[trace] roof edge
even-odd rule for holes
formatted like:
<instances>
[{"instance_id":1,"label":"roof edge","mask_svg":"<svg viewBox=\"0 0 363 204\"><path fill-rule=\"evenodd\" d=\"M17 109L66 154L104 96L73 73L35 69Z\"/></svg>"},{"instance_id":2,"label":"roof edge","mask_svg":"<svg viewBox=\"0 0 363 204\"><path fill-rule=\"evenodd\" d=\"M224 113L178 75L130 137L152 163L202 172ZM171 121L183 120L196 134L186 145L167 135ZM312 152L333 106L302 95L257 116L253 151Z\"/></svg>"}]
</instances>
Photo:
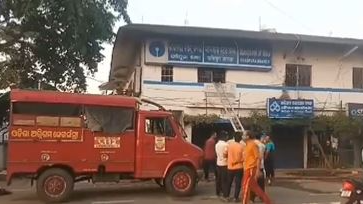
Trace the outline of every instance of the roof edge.
<instances>
[{"instance_id":1,"label":"roof edge","mask_svg":"<svg viewBox=\"0 0 363 204\"><path fill-rule=\"evenodd\" d=\"M251 38L263 40L275 40L296 41L300 41L320 43L334 44L363 45L363 39L352 38L336 37L332 37L316 35L296 34L290 33L270 32L262 31L244 30L224 28L199 27L193 26L165 25L155 24L129 24L120 27L118 34L134 34L135 32L139 34L155 34L174 35L196 37L212 37L239 38Z\"/></svg>"}]
</instances>

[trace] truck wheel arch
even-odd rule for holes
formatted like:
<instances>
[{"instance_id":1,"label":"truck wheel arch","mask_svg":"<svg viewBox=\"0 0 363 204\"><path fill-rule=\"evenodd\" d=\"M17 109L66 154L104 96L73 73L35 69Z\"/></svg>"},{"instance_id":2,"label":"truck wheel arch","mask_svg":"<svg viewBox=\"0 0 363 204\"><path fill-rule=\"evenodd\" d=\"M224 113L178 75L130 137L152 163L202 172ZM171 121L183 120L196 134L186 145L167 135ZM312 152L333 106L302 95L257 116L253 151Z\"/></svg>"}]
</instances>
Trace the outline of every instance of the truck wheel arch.
<instances>
[{"instance_id":1,"label":"truck wheel arch","mask_svg":"<svg viewBox=\"0 0 363 204\"><path fill-rule=\"evenodd\" d=\"M177 160L170 162L164 172L163 177L164 179L167 175L174 167L179 166L186 166L192 169L196 172L197 168L196 167L191 160Z\"/></svg>"},{"instance_id":2,"label":"truck wheel arch","mask_svg":"<svg viewBox=\"0 0 363 204\"><path fill-rule=\"evenodd\" d=\"M54 164L52 165L45 165L39 168L36 173L35 178L36 179L38 179L41 174L47 170L53 168L57 168L62 169L66 171L71 174L74 178L75 174L73 168L67 165L61 164Z\"/></svg>"}]
</instances>

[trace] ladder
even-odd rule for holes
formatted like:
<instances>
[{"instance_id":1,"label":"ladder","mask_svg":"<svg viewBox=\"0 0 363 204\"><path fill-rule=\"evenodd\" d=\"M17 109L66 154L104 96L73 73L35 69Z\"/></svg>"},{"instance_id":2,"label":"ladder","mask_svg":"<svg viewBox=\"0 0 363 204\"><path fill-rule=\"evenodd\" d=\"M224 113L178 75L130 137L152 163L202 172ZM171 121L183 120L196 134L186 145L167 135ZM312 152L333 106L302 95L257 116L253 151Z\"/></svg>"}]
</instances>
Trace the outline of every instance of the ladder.
<instances>
[{"instance_id":1,"label":"ladder","mask_svg":"<svg viewBox=\"0 0 363 204\"><path fill-rule=\"evenodd\" d=\"M231 102L225 90L224 86L220 83L213 83L214 86L219 97L221 103L225 111L227 116L230 121L235 132L243 132L244 130L244 128L240 120L233 107L233 102Z\"/></svg>"}]
</instances>

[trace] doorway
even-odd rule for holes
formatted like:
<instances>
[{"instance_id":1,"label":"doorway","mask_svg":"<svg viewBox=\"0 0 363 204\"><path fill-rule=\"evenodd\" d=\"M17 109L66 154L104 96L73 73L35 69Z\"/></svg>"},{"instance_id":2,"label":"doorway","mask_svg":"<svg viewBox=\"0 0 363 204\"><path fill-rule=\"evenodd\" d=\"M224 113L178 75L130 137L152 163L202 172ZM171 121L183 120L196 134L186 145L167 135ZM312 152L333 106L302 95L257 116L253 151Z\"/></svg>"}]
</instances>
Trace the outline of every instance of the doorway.
<instances>
[{"instance_id":1,"label":"doorway","mask_svg":"<svg viewBox=\"0 0 363 204\"><path fill-rule=\"evenodd\" d=\"M295 126L277 125L273 125L272 128L272 138L274 142L276 147L275 156L275 168L280 169L290 169L303 168L304 164L304 126Z\"/></svg>"}]
</instances>

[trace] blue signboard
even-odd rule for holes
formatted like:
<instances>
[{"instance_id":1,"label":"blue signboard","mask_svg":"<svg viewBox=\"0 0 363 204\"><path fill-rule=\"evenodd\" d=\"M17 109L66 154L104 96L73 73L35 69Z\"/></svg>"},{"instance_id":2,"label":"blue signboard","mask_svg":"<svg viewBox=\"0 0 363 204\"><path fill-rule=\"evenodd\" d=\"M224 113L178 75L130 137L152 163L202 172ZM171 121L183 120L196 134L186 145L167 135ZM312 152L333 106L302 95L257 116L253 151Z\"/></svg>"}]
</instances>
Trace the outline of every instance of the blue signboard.
<instances>
[{"instance_id":1,"label":"blue signboard","mask_svg":"<svg viewBox=\"0 0 363 204\"><path fill-rule=\"evenodd\" d=\"M269 45L260 43L236 44L231 43L227 44L219 43L208 43L203 41L199 42L190 42L170 41L168 44L168 62L178 64L205 65L219 67L250 68L266 70L270 70L272 66L272 49Z\"/></svg>"},{"instance_id":2,"label":"blue signboard","mask_svg":"<svg viewBox=\"0 0 363 204\"><path fill-rule=\"evenodd\" d=\"M195 62L199 63L203 62L203 45L194 43L185 43L175 42L171 42L169 43L168 52L169 52L168 56L168 60L171 61L184 62L188 62L192 63Z\"/></svg>"},{"instance_id":3,"label":"blue signboard","mask_svg":"<svg viewBox=\"0 0 363 204\"><path fill-rule=\"evenodd\" d=\"M268 100L267 106L268 114L269 118L283 119L302 118L309 118L313 117L314 113L314 101L312 100L301 100L297 99L291 100L269 99Z\"/></svg>"},{"instance_id":4,"label":"blue signboard","mask_svg":"<svg viewBox=\"0 0 363 204\"><path fill-rule=\"evenodd\" d=\"M346 104L348 105L348 113L349 117L356 118L363 118L363 104L357 103L350 103Z\"/></svg>"},{"instance_id":5,"label":"blue signboard","mask_svg":"<svg viewBox=\"0 0 363 204\"><path fill-rule=\"evenodd\" d=\"M246 64L254 66L260 66L271 67L272 65L271 59L272 57L271 49L268 49L270 48L259 45L244 45L246 46L242 46L239 50L239 63L242 64Z\"/></svg>"},{"instance_id":6,"label":"blue signboard","mask_svg":"<svg viewBox=\"0 0 363 204\"><path fill-rule=\"evenodd\" d=\"M204 62L206 63L219 64L223 64L236 65L237 63L237 47L227 46L204 44Z\"/></svg>"}]
</instances>

